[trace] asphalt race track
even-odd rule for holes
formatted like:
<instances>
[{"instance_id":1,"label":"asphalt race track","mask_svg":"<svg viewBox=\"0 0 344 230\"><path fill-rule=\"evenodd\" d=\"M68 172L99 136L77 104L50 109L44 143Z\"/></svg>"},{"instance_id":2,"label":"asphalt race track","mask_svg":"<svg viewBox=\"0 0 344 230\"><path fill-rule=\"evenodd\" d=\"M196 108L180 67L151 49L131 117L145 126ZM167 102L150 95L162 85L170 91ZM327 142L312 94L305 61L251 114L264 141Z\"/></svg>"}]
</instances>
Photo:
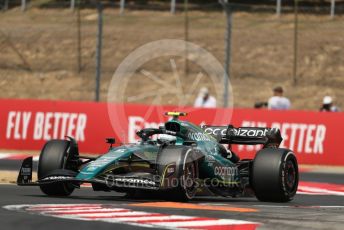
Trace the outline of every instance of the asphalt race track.
<instances>
[{"instance_id":1,"label":"asphalt race track","mask_svg":"<svg viewBox=\"0 0 344 230\"><path fill-rule=\"evenodd\" d=\"M332 174L302 173L299 193L291 203L266 203L260 202L253 198L200 197L188 203L179 203L156 200L128 200L123 194L112 192L94 192L88 187L83 187L79 190L75 190L71 197L65 198L48 197L43 195L37 187L19 187L15 185L5 184L0 184L0 229L13 229L17 230L40 229L48 230L73 229L93 230L106 229L136 229L141 228L146 229L150 228L161 229L287 229L344 229L344 180L342 174Z\"/></svg>"},{"instance_id":2,"label":"asphalt race track","mask_svg":"<svg viewBox=\"0 0 344 230\"><path fill-rule=\"evenodd\" d=\"M68 198L45 197L37 187L19 187L15 185L8 185L2 184L0 187L1 207L0 211L1 229L48 229L52 230L59 229L133 229L151 227L158 229L166 228L173 229L283 229L344 229L344 195L297 195L292 202L283 204L258 202L255 198L240 198L200 197L188 203L177 203L154 200L128 200L120 193L93 192L91 188L85 187L76 191ZM301 179L307 179L307 181L327 181L327 177L342 179L337 175L332 175L308 173L303 175ZM343 181L336 181L339 185Z\"/></svg>"}]
</instances>

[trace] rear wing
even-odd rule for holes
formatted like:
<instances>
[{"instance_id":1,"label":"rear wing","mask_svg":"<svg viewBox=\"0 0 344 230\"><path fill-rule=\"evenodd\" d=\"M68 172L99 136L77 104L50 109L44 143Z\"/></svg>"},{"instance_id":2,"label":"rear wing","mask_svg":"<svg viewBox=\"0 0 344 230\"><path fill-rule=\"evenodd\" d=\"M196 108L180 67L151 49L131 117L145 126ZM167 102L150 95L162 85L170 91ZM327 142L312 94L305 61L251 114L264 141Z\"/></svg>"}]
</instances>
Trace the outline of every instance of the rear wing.
<instances>
[{"instance_id":1,"label":"rear wing","mask_svg":"<svg viewBox=\"0 0 344 230\"><path fill-rule=\"evenodd\" d=\"M224 126L205 126L200 127L204 130L204 132L216 138L219 143L226 144L236 144L251 145L262 144L266 147L278 147L283 139L280 134L280 130L276 128L269 128L247 127L233 127L232 125Z\"/></svg>"}]
</instances>

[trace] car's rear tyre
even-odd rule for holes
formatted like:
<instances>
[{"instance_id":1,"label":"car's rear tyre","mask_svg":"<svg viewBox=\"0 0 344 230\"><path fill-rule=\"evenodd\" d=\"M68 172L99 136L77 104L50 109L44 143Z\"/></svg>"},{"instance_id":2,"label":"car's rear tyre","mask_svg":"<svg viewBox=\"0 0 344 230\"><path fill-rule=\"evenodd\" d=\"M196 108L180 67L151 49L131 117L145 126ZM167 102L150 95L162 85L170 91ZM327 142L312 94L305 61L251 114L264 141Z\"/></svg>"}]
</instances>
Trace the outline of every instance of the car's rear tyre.
<instances>
[{"instance_id":1,"label":"car's rear tyre","mask_svg":"<svg viewBox=\"0 0 344 230\"><path fill-rule=\"evenodd\" d=\"M290 150L286 149L274 148L266 148L259 151L256 156L253 163L252 172L252 180L251 180L253 189L258 200L266 202L287 202L293 199L296 193L299 179L298 168L297 160L294 153Z\"/></svg>"},{"instance_id":2,"label":"car's rear tyre","mask_svg":"<svg viewBox=\"0 0 344 230\"><path fill-rule=\"evenodd\" d=\"M64 169L68 166L67 158L68 160L68 149L70 146L70 142L66 140L51 140L46 143L43 148L40 155L38 167L38 178L39 180L47 176L54 170L60 169ZM73 191L75 187L71 183L65 182L59 182L61 183L56 183L41 185L40 186L41 191L47 195L52 196L66 196L70 195Z\"/></svg>"}]
</instances>

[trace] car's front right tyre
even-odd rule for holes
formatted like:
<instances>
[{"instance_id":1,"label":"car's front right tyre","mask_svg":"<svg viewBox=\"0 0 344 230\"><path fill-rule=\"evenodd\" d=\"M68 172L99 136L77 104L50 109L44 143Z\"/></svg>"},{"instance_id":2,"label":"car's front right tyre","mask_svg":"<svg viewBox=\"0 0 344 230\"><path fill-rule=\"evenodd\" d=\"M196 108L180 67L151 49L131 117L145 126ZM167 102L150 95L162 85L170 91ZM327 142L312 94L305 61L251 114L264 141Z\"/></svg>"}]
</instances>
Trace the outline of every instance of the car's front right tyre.
<instances>
[{"instance_id":1,"label":"car's front right tyre","mask_svg":"<svg viewBox=\"0 0 344 230\"><path fill-rule=\"evenodd\" d=\"M164 172L168 164L175 161L176 165L175 178L176 184L166 192L166 199L170 200L179 201L187 201L193 199L195 195L198 188L197 186L198 170L198 161L197 155L195 151L192 147L188 146L180 146L170 145L172 146L167 146L159 153L158 162L160 166L160 172L164 179Z\"/></svg>"},{"instance_id":2,"label":"car's front right tyre","mask_svg":"<svg viewBox=\"0 0 344 230\"><path fill-rule=\"evenodd\" d=\"M49 140L44 146L42 150L39 158L38 169L38 179L40 180L49 175L53 170L62 169L66 167L68 155L67 151L70 145L70 142L66 140ZM70 195L73 191L75 187L71 183L65 182L59 182L57 183L52 183L41 185L40 186L41 191L47 195L52 196L66 196Z\"/></svg>"}]
</instances>

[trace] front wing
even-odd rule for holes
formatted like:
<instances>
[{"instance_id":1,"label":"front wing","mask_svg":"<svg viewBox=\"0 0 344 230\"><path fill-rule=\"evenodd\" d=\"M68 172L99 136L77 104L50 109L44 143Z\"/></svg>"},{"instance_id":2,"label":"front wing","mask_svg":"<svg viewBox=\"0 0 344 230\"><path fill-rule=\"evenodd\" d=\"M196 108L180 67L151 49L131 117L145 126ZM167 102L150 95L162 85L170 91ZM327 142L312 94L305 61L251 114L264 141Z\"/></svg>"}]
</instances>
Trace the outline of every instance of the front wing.
<instances>
[{"instance_id":1,"label":"front wing","mask_svg":"<svg viewBox=\"0 0 344 230\"><path fill-rule=\"evenodd\" d=\"M160 190L160 182L154 181L148 178L136 177L133 175L128 176L124 175L120 175L105 177L89 179L80 179L76 178L77 173L73 171L64 169L52 171L49 175L36 181L32 181L32 164L33 158L28 156L23 162L18 175L17 181L17 185L22 186L38 186L56 183L61 183L68 182L73 184L77 187L84 183L99 184L107 186L109 189L124 188L135 188L139 189Z\"/></svg>"}]
</instances>

